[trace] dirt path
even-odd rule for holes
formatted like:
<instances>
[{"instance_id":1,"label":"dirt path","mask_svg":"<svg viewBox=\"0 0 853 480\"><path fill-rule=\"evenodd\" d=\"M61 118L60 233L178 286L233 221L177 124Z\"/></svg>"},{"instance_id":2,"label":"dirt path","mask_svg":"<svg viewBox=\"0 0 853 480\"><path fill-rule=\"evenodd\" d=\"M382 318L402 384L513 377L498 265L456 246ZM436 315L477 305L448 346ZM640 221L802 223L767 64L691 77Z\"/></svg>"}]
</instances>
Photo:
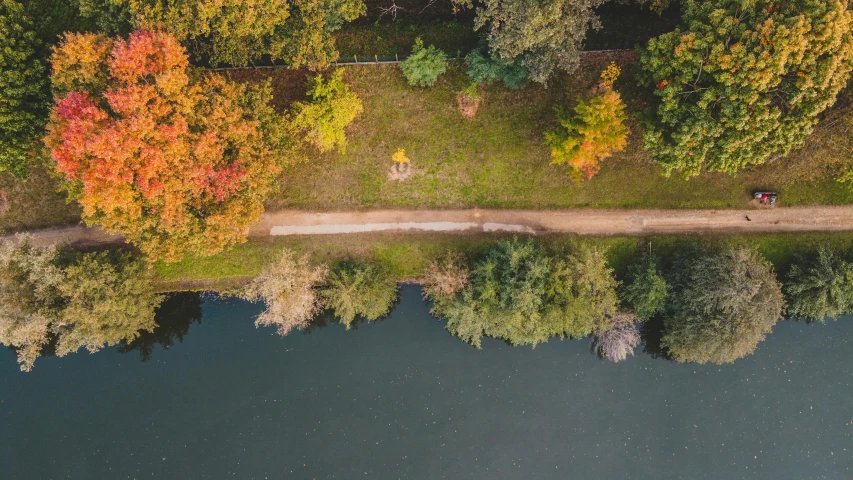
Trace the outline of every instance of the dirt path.
<instances>
[{"instance_id":1,"label":"dirt path","mask_svg":"<svg viewBox=\"0 0 853 480\"><path fill-rule=\"evenodd\" d=\"M528 233L570 233L588 235L627 235L708 233L712 232L739 233L826 231L853 230L853 205L732 210L609 210L587 209L561 210L383 210L359 212L317 213L299 211L282 211L265 213L258 225L251 229L249 236L312 235L394 231L470 232L493 231ZM36 245L45 245L66 242L78 245L87 245L122 242L121 237L107 234L99 229L75 226L32 231ZM10 235L1 238L8 239L15 237Z\"/></svg>"}]
</instances>

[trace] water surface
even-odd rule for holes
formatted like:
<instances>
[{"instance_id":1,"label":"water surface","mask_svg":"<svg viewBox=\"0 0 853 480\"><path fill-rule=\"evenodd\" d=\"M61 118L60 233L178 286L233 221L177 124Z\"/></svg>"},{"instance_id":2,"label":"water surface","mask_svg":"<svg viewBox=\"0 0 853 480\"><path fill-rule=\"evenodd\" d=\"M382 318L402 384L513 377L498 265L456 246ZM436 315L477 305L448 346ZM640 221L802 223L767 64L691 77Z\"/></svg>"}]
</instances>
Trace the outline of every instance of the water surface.
<instances>
[{"instance_id":1,"label":"water surface","mask_svg":"<svg viewBox=\"0 0 853 480\"><path fill-rule=\"evenodd\" d=\"M199 301L189 294L167 306L171 314L159 320L170 326L130 348L39 359L32 373L19 372L11 351L0 348L0 479L238 478L243 479L442 479L853 479L853 317L822 325L782 322L753 356L729 366L681 365L641 353L617 365L592 357L586 341L553 341L530 350L487 339L481 352L453 338L429 314L416 287L404 287L400 303L389 319L348 331L336 324L281 338L270 329L256 329L251 322L262 306L234 300Z\"/></svg>"}]
</instances>

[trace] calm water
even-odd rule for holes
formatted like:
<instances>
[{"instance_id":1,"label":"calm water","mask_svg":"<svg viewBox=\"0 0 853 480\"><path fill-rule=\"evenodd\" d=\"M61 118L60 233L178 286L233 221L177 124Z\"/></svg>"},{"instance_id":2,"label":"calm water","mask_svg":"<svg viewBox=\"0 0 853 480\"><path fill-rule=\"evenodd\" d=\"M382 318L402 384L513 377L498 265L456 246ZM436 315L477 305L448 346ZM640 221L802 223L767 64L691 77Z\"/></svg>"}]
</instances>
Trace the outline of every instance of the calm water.
<instances>
[{"instance_id":1,"label":"calm water","mask_svg":"<svg viewBox=\"0 0 853 480\"><path fill-rule=\"evenodd\" d=\"M130 349L40 359L30 374L19 372L11 350L0 349L0 479L240 478L299 479L411 478L416 479L704 479L851 479L853 471L853 317L823 325L782 322L754 356L728 367L680 365L644 354L619 364L600 361L589 353L586 341L554 341L531 350L486 340L481 352L451 337L428 312L415 287L405 287L400 304L389 319L348 332L336 324L283 338L251 324L261 306L235 301L199 300L191 295L172 302L162 322L170 327Z\"/></svg>"}]
</instances>

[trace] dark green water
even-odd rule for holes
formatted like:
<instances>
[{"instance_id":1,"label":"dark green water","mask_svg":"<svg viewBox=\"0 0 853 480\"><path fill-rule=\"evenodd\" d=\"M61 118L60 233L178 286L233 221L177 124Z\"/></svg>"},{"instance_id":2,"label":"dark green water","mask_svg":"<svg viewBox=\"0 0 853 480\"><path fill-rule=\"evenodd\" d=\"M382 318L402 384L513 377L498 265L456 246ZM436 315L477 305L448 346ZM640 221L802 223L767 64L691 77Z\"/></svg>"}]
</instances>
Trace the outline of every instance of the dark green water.
<instances>
[{"instance_id":1,"label":"dark green water","mask_svg":"<svg viewBox=\"0 0 853 480\"><path fill-rule=\"evenodd\" d=\"M411 478L416 479L851 479L853 471L853 317L819 326L784 321L752 357L724 367L677 364L643 354L619 364L600 361L589 353L586 341L552 341L533 350L486 340L481 352L451 337L427 311L415 287L405 287L400 304L389 319L348 332L336 324L283 338L251 324L261 306L236 301L208 300L200 306L189 301L165 320L178 334L168 350L152 344L148 362L140 362L142 349L39 359L32 373L19 373L11 350L0 349L0 479L238 478L301 479Z\"/></svg>"}]
</instances>

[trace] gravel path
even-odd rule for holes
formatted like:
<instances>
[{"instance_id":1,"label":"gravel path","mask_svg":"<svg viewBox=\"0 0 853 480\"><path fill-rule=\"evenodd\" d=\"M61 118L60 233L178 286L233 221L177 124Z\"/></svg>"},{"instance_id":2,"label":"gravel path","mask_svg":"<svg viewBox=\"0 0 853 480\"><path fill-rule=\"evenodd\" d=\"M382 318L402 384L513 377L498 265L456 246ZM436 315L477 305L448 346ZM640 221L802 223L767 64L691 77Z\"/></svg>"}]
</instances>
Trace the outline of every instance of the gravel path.
<instances>
[{"instance_id":1,"label":"gravel path","mask_svg":"<svg viewBox=\"0 0 853 480\"><path fill-rule=\"evenodd\" d=\"M427 232L486 232L495 231L529 233L569 233L587 235L617 235L682 234L720 232L725 233L755 233L853 230L853 206L821 206L817 207L781 207L734 210L621 210L585 209L563 210L378 210L374 211L321 213L300 211L266 212L259 223L251 229L250 236L257 237L265 236L343 234L388 231ZM41 245L68 242L77 245L90 245L122 242L121 237L107 234L99 229L80 226L72 226L33 231L34 243ZM14 235L8 235L2 238L9 239Z\"/></svg>"}]
</instances>

